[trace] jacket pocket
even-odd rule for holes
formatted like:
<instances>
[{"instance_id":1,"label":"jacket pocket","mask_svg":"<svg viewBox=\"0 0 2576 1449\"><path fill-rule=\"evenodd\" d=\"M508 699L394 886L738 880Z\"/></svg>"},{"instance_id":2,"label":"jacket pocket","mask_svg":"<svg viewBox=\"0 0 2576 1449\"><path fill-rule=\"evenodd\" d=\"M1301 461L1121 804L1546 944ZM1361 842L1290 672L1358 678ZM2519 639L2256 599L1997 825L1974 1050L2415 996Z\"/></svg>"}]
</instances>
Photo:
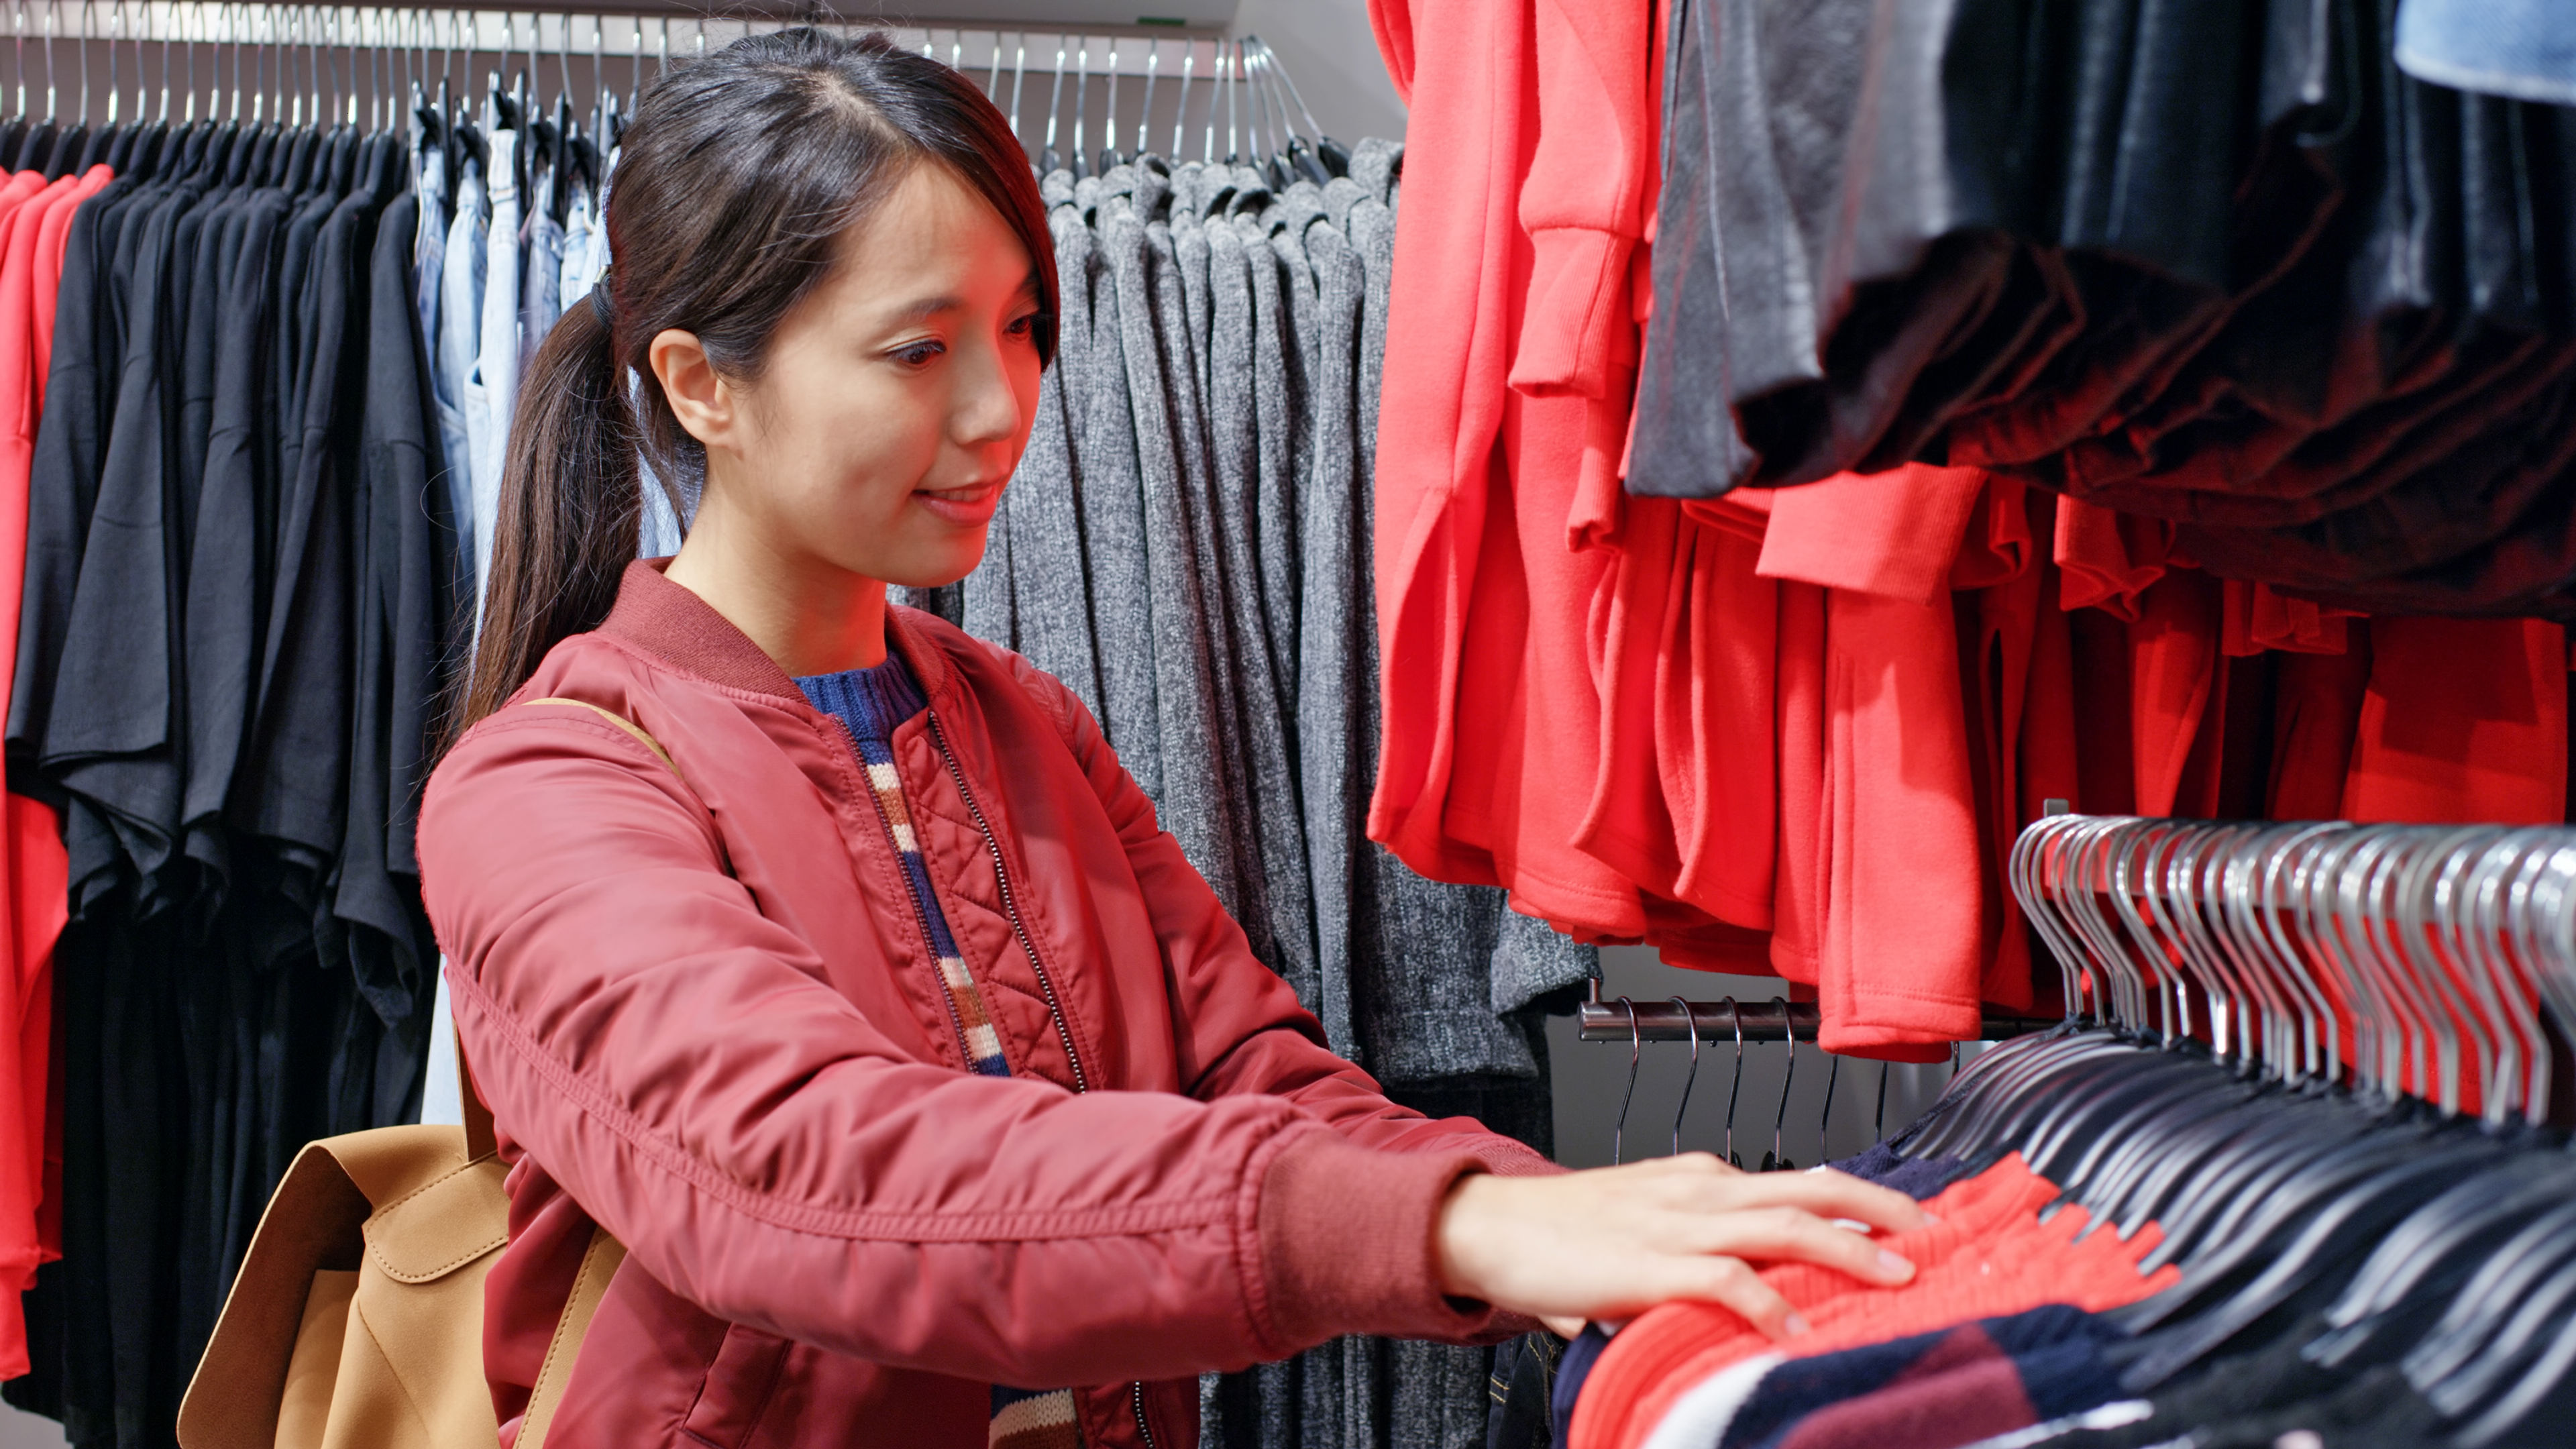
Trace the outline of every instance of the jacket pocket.
<instances>
[{"instance_id":1,"label":"jacket pocket","mask_svg":"<svg viewBox=\"0 0 2576 1449\"><path fill-rule=\"evenodd\" d=\"M681 1429L689 1438L712 1449L740 1449L749 1442L774 1391L790 1341L736 1324L730 1325Z\"/></svg>"}]
</instances>

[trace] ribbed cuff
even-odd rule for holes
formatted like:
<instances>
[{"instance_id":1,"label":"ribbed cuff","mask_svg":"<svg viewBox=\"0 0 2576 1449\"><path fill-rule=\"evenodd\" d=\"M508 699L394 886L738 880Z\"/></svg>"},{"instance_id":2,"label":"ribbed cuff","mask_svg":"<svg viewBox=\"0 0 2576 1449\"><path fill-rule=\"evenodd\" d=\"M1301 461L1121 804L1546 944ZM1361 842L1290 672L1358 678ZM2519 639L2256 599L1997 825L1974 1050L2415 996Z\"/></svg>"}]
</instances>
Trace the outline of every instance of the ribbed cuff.
<instances>
[{"instance_id":1,"label":"ribbed cuff","mask_svg":"<svg viewBox=\"0 0 2576 1449\"><path fill-rule=\"evenodd\" d=\"M1318 1132L1286 1148L1272 1161L1262 1181L1258 1229L1274 1329L1280 1339L1298 1350L1348 1333L1464 1342L1490 1331L1498 1314L1484 1303L1447 1297L1440 1291L1435 1234L1438 1215L1450 1188L1463 1176L1490 1168L1477 1152L1390 1153L1354 1146L1332 1133Z\"/></svg>"},{"instance_id":2,"label":"ribbed cuff","mask_svg":"<svg viewBox=\"0 0 2576 1449\"><path fill-rule=\"evenodd\" d=\"M1507 381L1514 390L1531 397L1577 396L1596 399L1608 396L1611 365L1619 352L1615 333L1636 328L1624 287L1632 238L1588 227L1549 227L1532 232L1532 275L1527 287L1528 301L1517 350Z\"/></svg>"}]
</instances>

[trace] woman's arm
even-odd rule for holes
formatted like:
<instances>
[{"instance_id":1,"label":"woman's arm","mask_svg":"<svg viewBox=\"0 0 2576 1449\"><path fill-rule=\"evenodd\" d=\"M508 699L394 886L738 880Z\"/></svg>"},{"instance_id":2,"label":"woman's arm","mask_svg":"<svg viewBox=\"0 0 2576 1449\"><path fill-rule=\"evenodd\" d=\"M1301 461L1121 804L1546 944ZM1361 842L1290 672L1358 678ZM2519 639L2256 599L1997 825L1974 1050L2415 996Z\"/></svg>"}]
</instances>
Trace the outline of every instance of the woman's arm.
<instances>
[{"instance_id":1,"label":"woman's arm","mask_svg":"<svg viewBox=\"0 0 2576 1449\"><path fill-rule=\"evenodd\" d=\"M706 812L635 740L565 709L510 711L475 730L442 764L426 797L420 836L425 895L450 962L458 1024L498 1124L661 1282L716 1315L878 1362L1009 1383L1094 1382L1235 1368L1350 1331L1453 1338L1475 1334L1490 1313L1442 1297L1433 1220L1473 1153L1368 1154L1346 1145L1297 1103L1252 1092L1203 1101L1164 1093L1071 1093L1037 1080L979 1077L909 1060L823 978L821 962L722 870ZM1282 1231L1280 1224L1330 1197L1364 1246Z\"/></svg>"},{"instance_id":2,"label":"woman's arm","mask_svg":"<svg viewBox=\"0 0 2576 1449\"><path fill-rule=\"evenodd\" d=\"M1366 1071L1329 1051L1318 1020L1300 1005L1292 988L1254 955L1244 934L1169 833L1159 826L1153 804L1122 766L1095 719L1070 689L1015 655L1003 655L1032 696L1056 717L1062 735L1120 837L1165 954L1183 1089L1205 1102L1254 1093L1289 1101L1357 1146L1395 1152L1468 1150L1490 1170L1503 1175L1539 1175L1561 1171L1530 1148L1464 1117L1435 1120L1391 1102Z\"/></svg>"}]
</instances>

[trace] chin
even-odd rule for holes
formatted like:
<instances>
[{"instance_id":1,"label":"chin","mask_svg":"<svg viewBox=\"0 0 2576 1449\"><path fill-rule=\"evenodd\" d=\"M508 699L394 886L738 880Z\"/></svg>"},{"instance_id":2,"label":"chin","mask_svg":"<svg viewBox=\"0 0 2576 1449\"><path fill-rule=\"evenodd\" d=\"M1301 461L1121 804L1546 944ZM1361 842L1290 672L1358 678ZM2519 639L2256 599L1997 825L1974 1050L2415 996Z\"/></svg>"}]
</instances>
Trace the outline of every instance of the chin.
<instances>
[{"instance_id":1,"label":"chin","mask_svg":"<svg viewBox=\"0 0 2576 1449\"><path fill-rule=\"evenodd\" d=\"M972 540L927 546L906 550L901 558L884 561L876 570L860 569L854 571L873 574L892 586L924 589L942 587L959 582L979 566L983 558L985 539L980 529Z\"/></svg>"}]
</instances>

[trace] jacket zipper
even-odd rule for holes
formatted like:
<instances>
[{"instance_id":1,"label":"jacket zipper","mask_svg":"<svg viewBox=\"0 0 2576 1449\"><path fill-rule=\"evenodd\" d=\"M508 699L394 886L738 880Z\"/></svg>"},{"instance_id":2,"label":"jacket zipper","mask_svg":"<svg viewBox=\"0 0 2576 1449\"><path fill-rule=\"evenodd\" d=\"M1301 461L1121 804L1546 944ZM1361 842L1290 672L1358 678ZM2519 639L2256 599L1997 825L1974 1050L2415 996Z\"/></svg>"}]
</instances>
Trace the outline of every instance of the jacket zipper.
<instances>
[{"instance_id":1,"label":"jacket zipper","mask_svg":"<svg viewBox=\"0 0 2576 1449\"><path fill-rule=\"evenodd\" d=\"M925 712L930 731L953 783L985 841L1005 912L1046 998L1052 1024L1069 1063L1076 1093L1087 1092L1087 1077L1057 993L1019 913L1002 851L955 757L935 710ZM1130 1382L1131 1409L1144 1449L1160 1449L1147 1416L1145 1385L1141 1380Z\"/></svg>"},{"instance_id":2,"label":"jacket zipper","mask_svg":"<svg viewBox=\"0 0 2576 1449\"><path fill-rule=\"evenodd\" d=\"M1056 991L1016 907L1014 894L998 843L951 750L936 711L925 712L930 731L954 785L968 809L986 843L1006 915L1042 989L1055 1030L1066 1055L1077 1094L1087 1091L1087 1078Z\"/></svg>"},{"instance_id":3,"label":"jacket zipper","mask_svg":"<svg viewBox=\"0 0 2576 1449\"><path fill-rule=\"evenodd\" d=\"M1019 913L1002 851L954 755L935 710L925 712L930 731L953 783L985 841L1006 915L1044 993L1052 1022L1069 1065L1077 1094L1087 1091L1087 1078L1057 993ZM1130 1382L1131 1409L1144 1449L1160 1449L1147 1416L1144 1382Z\"/></svg>"},{"instance_id":4,"label":"jacket zipper","mask_svg":"<svg viewBox=\"0 0 2576 1449\"><path fill-rule=\"evenodd\" d=\"M1137 1381L1131 1385L1131 1400L1135 1421L1146 1449L1159 1449L1147 1419L1144 1383Z\"/></svg>"}]
</instances>

